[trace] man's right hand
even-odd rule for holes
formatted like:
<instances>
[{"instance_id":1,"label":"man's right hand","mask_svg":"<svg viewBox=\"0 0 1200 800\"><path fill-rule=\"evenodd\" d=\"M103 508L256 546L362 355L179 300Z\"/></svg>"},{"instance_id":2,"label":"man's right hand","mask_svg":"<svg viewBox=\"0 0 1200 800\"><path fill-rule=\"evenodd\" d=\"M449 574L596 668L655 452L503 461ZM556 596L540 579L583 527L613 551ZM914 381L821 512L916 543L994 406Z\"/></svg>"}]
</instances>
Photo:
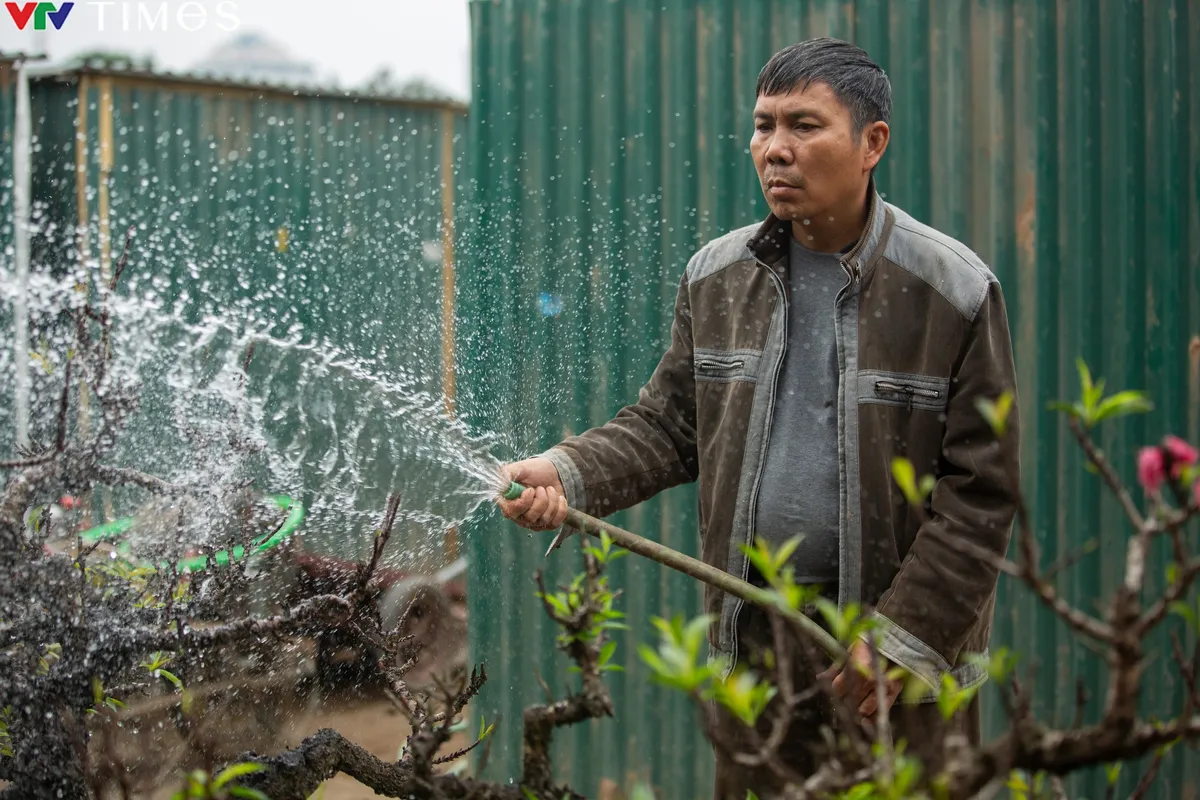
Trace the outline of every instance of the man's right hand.
<instances>
[{"instance_id":1,"label":"man's right hand","mask_svg":"<svg viewBox=\"0 0 1200 800\"><path fill-rule=\"evenodd\" d=\"M517 482L528 488L516 499L511 501L500 498L497 503L505 517L528 529L540 531L557 529L564 524L567 512L567 504L563 488L557 470L551 461L544 458L537 457L505 465L502 469L509 480Z\"/></svg>"}]
</instances>

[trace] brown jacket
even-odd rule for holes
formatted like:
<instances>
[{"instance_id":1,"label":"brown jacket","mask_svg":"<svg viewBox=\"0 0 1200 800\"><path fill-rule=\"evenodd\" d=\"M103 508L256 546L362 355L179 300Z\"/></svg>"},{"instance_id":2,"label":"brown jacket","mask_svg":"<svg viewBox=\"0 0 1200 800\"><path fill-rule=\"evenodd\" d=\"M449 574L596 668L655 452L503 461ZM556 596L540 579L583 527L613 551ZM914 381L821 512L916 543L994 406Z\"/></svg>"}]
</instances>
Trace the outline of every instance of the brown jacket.
<instances>
[{"instance_id":1,"label":"brown jacket","mask_svg":"<svg viewBox=\"0 0 1200 800\"><path fill-rule=\"evenodd\" d=\"M841 259L849 280L836 300L839 454L841 484L839 605L869 603L884 620L881 651L936 687L949 669L961 685L975 685L987 675L964 656L987 651L998 575L996 568L935 538L934 532L975 542L997 555L1007 552L1019 483L1019 419L1015 401L1004 438L998 439L974 405L977 398L993 398L1017 388L1004 298L996 278L971 250L880 199L872 184L868 223L857 245ZM769 436L788 436L788 430L770 430L787 328L789 226L772 215L761 225L744 227L709 243L691 258L679 285L670 345L638 399L605 424L567 439L544 454L556 464L570 505L601 517L641 502L672 486L698 480L702 560L746 578L749 564L739 546L753 540L755 500ZM891 459L908 457L919 475L933 473L937 479L923 527L891 477ZM706 586L704 609L720 618L708 637L715 650L737 658L736 622L743 602Z\"/></svg>"}]
</instances>

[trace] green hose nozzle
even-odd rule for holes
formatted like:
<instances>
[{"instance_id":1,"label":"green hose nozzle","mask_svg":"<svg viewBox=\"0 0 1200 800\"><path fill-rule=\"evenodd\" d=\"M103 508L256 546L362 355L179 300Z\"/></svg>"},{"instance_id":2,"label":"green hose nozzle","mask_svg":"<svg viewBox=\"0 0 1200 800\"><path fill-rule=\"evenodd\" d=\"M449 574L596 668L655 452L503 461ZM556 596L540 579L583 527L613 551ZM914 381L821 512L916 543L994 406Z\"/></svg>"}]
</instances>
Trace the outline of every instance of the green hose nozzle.
<instances>
[{"instance_id":1,"label":"green hose nozzle","mask_svg":"<svg viewBox=\"0 0 1200 800\"><path fill-rule=\"evenodd\" d=\"M515 481L511 481L508 488L503 495L504 499L511 501L517 499L523 492L527 488Z\"/></svg>"}]
</instances>

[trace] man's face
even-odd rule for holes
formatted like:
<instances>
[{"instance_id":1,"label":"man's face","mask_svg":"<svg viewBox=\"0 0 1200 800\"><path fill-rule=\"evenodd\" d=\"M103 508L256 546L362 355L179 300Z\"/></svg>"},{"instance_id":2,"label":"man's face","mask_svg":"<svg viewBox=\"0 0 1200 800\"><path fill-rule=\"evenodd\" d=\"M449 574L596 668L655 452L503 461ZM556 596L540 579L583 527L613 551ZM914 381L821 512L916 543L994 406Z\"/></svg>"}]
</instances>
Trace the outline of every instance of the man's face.
<instances>
[{"instance_id":1,"label":"man's face","mask_svg":"<svg viewBox=\"0 0 1200 800\"><path fill-rule=\"evenodd\" d=\"M887 140L887 123L877 122L855 135L850 110L838 100L827 84L812 82L785 95L758 96L754 112L755 129L750 149L764 195L772 212L780 219L803 223L805 219L826 224L829 217L858 207L870 170L879 160Z\"/></svg>"}]
</instances>

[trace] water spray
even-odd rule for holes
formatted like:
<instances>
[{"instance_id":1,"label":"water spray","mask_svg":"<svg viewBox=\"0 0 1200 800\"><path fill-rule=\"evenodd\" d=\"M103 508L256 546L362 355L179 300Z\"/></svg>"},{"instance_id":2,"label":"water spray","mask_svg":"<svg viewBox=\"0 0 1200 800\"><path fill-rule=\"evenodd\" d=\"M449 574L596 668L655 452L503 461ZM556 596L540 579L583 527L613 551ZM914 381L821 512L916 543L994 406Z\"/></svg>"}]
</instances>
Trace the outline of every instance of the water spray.
<instances>
[{"instance_id":1,"label":"water spray","mask_svg":"<svg viewBox=\"0 0 1200 800\"><path fill-rule=\"evenodd\" d=\"M764 609L776 612L801 629L828 655L836 662L845 656L846 652L836 639L806 615L780 602L778 594L750 583L692 557L656 542L607 523L568 506L565 523L586 534L599 538L603 530L614 544L686 575ZM512 480L502 495L505 500L516 500L527 487Z\"/></svg>"}]
</instances>

